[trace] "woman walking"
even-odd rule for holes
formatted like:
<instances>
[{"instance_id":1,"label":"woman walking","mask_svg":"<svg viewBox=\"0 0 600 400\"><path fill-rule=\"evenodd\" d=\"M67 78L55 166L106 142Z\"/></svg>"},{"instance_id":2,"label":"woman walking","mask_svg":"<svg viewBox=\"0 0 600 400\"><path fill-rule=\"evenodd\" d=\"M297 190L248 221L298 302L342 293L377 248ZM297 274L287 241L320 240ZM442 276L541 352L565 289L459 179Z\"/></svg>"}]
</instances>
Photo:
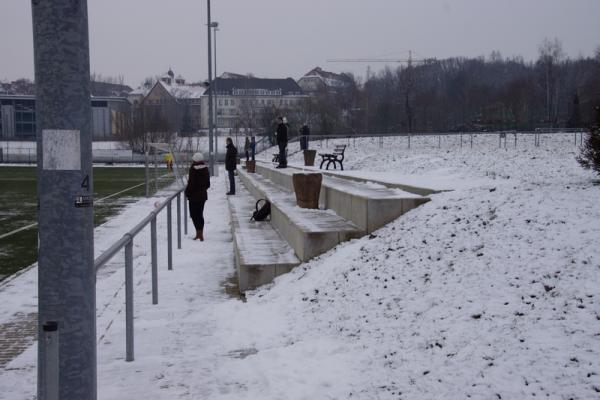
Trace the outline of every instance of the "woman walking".
<instances>
[{"instance_id":1,"label":"woman walking","mask_svg":"<svg viewBox=\"0 0 600 400\"><path fill-rule=\"evenodd\" d=\"M203 231L204 223L203 211L205 203L207 199L207 190L210 186L210 179L208 169L204 162L202 153L195 153L192 158L193 162L189 170L189 174L187 186L184 193L189 201L189 207L190 215L193 221L196 231L196 235L194 240L204 241Z\"/></svg>"},{"instance_id":2,"label":"woman walking","mask_svg":"<svg viewBox=\"0 0 600 400\"><path fill-rule=\"evenodd\" d=\"M227 147L225 162L225 166L228 173L229 181L229 192L225 193L228 195L235 195L235 181L234 174L236 169L237 163L237 148L233 144L232 140L229 136L226 140L226 149Z\"/></svg>"}]
</instances>

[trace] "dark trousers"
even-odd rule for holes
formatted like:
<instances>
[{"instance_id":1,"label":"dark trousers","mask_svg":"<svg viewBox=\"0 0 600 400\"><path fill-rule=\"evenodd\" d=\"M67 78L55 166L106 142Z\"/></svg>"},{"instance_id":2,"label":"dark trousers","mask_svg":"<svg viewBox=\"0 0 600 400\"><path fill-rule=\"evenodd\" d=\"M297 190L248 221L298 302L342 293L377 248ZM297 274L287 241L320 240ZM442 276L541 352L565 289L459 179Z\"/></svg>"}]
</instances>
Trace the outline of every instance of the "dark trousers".
<instances>
[{"instance_id":1,"label":"dark trousers","mask_svg":"<svg viewBox=\"0 0 600 400\"><path fill-rule=\"evenodd\" d=\"M229 184L229 192L233 194L235 194L235 185L234 170L228 170Z\"/></svg>"},{"instance_id":2,"label":"dark trousers","mask_svg":"<svg viewBox=\"0 0 600 400\"><path fill-rule=\"evenodd\" d=\"M192 220L196 230L198 231L202 231L204 226L204 220L203 213L205 202L207 200L197 201L193 201L189 200L189 209Z\"/></svg>"},{"instance_id":3,"label":"dark trousers","mask_svg":"<svg viewBox=\"0 0 600 400\"><path fill-rule=\"evenodd\" d=\"M308 137L305 135L303 135L300 140L301 148L301 150L307 150L308 148Z\"/></svg>"},{"instance_id":4,"label":"dark trousers","mask_svg":"<svg viewBox=\"0 0 600 400\"><path fill-rule=\"evenodd\" d=\"M249 160L250 155L249 157L249 151L247 150L245 150L245 155L246 161L250 161Z\"/></svg>"},{"instance_id":5,"label":"dark trousers","mask_svg":"<svg viewBox=\"0 0 600 400\"><path fill-rule=\"evenodd\" d=\"M278 145L279 149L279 155L278 159L279 165L283 166L287 166L286 151L286 145L288 144L280 144Z\"/></svg>"}]
</instances>

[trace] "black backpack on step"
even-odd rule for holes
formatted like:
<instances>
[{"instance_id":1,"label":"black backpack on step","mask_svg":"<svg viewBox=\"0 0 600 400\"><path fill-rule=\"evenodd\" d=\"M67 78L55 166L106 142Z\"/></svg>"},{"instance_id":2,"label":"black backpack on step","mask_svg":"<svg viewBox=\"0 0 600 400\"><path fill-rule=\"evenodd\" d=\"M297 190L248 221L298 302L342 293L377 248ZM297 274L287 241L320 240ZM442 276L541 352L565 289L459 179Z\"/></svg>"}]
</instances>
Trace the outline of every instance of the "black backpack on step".
<instances>
[{"instance_id":1,"label":"black backpack on step","mask_svg":"<svg viewBox=\"0 0 600 400\"><path fill-rule=\"evenodd\" d=\"M268 216L269 218L271 211L271 205L269 201L265 199L259 199L256 203L255 207L256 211L254 211L252 215L251 220L258 221L265 221ZM260 202L264 202L264 204L259 208Z\"/></svg>"}]
</instances>

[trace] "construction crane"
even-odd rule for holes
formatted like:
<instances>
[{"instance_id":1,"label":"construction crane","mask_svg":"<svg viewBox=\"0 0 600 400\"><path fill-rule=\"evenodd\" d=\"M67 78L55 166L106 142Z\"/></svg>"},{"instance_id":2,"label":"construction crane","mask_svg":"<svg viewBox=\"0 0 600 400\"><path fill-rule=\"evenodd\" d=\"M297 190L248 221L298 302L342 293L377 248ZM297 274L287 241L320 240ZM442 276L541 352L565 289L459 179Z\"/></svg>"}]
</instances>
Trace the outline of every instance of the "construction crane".
<instances>
[{"instance_id":1,"label":"construction crane","mask_svg":"<svg viewBox=\"0 0 600 400\"><path fill-rule=\"evenodd\" d=\"M414 64L426 64L433 61L433 59L412 59L412 51L409 51L409 55L408 59L381 58L367 58L345 59L329 59L325 61L329 62L352 63L406 63L410 67Z\"/></svg>"},{"instance_id":2,"label":"construction crane","mask_svg":"<svg viewBox=\"0 0 600 400\"><path fill-rule=\"evenodd\" d=\"M413 59L412 55L412 51L409 51L409 55L408 59L378 58L337 59L330 59L326 62L355 63L406 63L408 75L407 83L407 87L404 94L404 106L407 117L408 131L412 132L414 112L410 99L414 84L414 78L412 72L411 73L413 64L427 64L433 62L435 59ZM368 96L365 97L365 103L366 114L368 114ZM368 131L368 116L365 120L365 131ZM370 65L367 68L367 80L369 80L370 74Z\"/></svg>"}]
</instances>

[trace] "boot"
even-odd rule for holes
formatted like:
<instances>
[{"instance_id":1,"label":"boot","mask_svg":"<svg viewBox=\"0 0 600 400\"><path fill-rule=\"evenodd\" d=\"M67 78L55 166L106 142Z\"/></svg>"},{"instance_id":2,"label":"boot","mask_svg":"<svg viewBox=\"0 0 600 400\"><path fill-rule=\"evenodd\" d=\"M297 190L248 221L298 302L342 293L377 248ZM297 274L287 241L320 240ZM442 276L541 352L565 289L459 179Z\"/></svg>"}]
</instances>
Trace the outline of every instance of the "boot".
<instances>
[{"instance_id":1,"label":"boot","mask_svg":"<svg viewBox=\"0 0 600 400\"><path fill-rule=\"evenodd\" d=\"M200 241L204 241L203 231L201 230L200 229L198 236L198 237Z\"/></svg>"},{"instance_id":2,"label":"boot","mask_svg":"<svg viewBox=\"0 0 600 400\"><path fill-rule=\"evenodd\" d=\"M193 240L203 240L202 236L202 232L198 230L196 231L196 235Z\"/></svg>"}]
</instances>

